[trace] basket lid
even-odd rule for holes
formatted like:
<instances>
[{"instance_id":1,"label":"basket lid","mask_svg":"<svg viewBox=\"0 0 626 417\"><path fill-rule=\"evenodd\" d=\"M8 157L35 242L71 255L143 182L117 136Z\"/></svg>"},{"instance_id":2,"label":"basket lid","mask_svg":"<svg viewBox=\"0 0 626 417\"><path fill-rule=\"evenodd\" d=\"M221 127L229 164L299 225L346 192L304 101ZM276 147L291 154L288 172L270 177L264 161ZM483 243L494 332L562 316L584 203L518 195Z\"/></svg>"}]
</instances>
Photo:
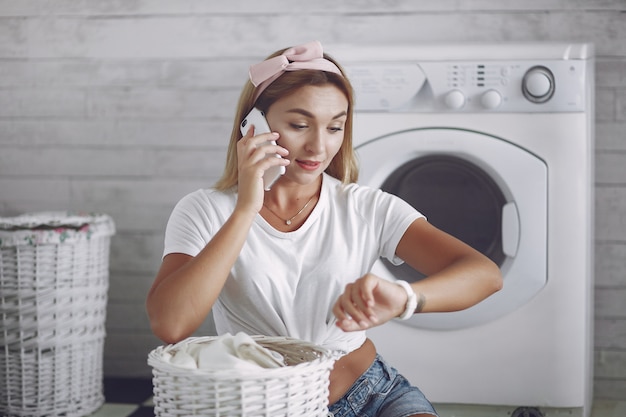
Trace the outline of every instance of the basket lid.
<instances>
[{"instance_id":1,"label":"basket lid","mask_svg":"<svg viewBox=\"0 0 626 417\"><path fill-rule=\"evenodd\" d=\"M51 244L74 243L99 237L112 236L115 232L115 225L111 217L105 214L93 213L86 214L82 213L58 212L39 212L35 213L28 213L12 217L0 217L0 247L26 246L32 246L44 244Z\"/></svg>"}]
</instances>

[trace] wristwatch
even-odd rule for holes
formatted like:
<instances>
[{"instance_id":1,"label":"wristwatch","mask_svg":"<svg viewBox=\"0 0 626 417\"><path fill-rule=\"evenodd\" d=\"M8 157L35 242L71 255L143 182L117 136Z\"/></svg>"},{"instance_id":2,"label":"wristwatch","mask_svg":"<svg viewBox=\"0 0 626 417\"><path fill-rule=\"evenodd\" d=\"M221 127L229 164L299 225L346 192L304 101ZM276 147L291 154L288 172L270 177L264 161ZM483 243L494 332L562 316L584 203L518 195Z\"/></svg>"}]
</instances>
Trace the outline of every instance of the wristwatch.
<instances>
[{"instance_id":1,"label":"wristwatch","mask_svg":"<svg viewBox=\"0 0 626 417\"><path fill-rule=\"evenodd\" d=\"M414 313L419 313L422 309L425 303L425 299L424 295L420 293L418 298L413 289L409 283L403 280L396 280L395 283L400 286L406 291L407 295L407 300L404 312L398 317L402 320L406 320L413 316Z\"/></svg>"}]
</instances>

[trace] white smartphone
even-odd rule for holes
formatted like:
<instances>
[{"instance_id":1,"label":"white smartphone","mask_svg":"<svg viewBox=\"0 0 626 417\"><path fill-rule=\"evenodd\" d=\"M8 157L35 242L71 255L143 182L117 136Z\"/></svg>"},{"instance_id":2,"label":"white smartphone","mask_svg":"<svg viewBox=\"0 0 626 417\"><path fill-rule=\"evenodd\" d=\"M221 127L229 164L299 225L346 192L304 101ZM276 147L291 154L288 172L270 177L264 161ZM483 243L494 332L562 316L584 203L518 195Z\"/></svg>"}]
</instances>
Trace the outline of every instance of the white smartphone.
<instances>
[{"instance_id":1,"label":"white smartphone","mask_svg":"<svg viewBox=\"0 0 626 417\"><path fill-rule=\"evenodd\" d=\"M240 128L242 135L245 135L251 126L254 125L255 129L255 136L264 133L270 133L271 130L262 111L258 110L257 108L253 108L240 124ZM285 167L281 165L282 166L272 166L266 170L263 176L264 189L269 190L279 177L285 173ZM264 143L263 145L276 145L276 141L272 140ZM282 158L279 154L274 154L274 157Z\"/></svg>"}]
</instances>

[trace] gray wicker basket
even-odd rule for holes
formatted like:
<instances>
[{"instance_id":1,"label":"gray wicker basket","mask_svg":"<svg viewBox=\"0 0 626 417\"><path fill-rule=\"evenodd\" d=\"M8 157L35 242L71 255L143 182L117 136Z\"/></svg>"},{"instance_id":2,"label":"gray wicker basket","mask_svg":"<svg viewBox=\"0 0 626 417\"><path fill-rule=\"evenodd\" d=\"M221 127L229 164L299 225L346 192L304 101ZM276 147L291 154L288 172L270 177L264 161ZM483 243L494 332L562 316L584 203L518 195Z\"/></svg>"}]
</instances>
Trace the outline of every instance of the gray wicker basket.
<instances>
[{"instance_id":1,"label":"gray wicker basket","mask_svg":"<svg viewBox=\"0 0 626 417\"><path fill-rule=\"evenodd\" d=\"M0 416L53 416L78 417L90 414L103 404L102 361L109 271L108 267L110 238L114 233L114 222L107 215L73 215L66 213L47 212L0 219Z\"/></svg>"}]
</instances>

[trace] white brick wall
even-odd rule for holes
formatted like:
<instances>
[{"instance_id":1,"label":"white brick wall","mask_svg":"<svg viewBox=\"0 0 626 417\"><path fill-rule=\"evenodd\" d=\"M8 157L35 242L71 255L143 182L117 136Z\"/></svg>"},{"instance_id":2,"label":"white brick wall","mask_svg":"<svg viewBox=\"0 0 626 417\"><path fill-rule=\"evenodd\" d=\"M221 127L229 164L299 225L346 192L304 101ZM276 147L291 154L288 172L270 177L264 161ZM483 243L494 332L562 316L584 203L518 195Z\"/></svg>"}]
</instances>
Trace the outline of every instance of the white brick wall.
<instances>
[{"instance_id":1,"label":"white brick wall","mask_svg":"<svg viewBox=\"0 0 626 417\"><path fill-rule=\"evenodd\" d=\"M0 0L0 216L28 211L60 209L101 211L113 215L119 231L112 241L110 290L104 372L109 375L149 375L145 354L159 342L150 333L143 306L145 295L159 265L164 224L174 203L187 192L213 183L221 171L236 99L250 63L281 47L317 38L324 43L363 43L380 44L433 41L518 41L551 40L592 41L597 47L596 313L596 396L626 399L626 199L626 2L622 0L522 0L503 2L496 0L355 1L351 2L274 0L270 1L234 0L226 2L145 0L140 2L56 0ZM212 331L209 324L201 332Z\"/></svg>"}]
</instances>

